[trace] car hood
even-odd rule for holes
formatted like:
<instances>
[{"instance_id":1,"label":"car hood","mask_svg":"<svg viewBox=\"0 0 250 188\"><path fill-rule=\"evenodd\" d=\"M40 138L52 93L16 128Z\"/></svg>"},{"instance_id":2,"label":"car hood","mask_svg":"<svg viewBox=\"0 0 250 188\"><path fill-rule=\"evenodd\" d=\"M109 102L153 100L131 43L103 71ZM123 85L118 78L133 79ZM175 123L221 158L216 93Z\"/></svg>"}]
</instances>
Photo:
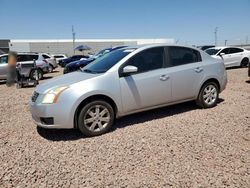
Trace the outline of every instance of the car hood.
<instances>
[{"instance_id":1,"label":"car hood","mask_svg":"<svg viewBox=\"0 0 250 188\"><path fill-rule=\"evenodd\" d=\"M36 87L36 92L41 93L45 93L49 90L57 87L64 86L68 86L76 83L82 81L87 80L98 76L101 74L94 74L86 73L79 71L75 72L74 72L60 76L57 77L47 81L41 84Z\"/></svg>"}]
</instances>

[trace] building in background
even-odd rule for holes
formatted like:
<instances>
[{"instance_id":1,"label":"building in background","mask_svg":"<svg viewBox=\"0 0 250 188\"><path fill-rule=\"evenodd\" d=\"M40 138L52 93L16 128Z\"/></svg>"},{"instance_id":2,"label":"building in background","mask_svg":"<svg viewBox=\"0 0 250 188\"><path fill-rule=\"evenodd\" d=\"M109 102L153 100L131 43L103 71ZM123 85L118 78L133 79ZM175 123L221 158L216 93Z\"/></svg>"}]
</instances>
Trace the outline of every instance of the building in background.
<instances>
[{"instance_id":1,"label":"building in background","mask_svg":"<svg viewBox=\"0 0 250 188\"><path fill-rule=\"evenodd\" d=\"M0 54L7 53L9 52L9 44L10 40L6 39L0 39Z\"/></svg>"},{"instance_id":2,"label":"building in background","mask_svg":"<svg viewBox=\"0 0 250 188\"><path fill-rule=\"evenodd\" d=\"M59 40L10 40L9 44L9 48L11 51L24 52L44 52L52 54L65 54L69 56L73 55L74 53L73 47L73 43L72 39L61 39ZM174 44L176 40L172 39L78 39L76 40L75 41L75 47L76 47L83 44L88 46L92 48L91 52L94 53L102 49L120 45L139 45L144 44L165 43ZM80 54L82 52L75 52L76 54Z\"/></svg>"}]
</instances>

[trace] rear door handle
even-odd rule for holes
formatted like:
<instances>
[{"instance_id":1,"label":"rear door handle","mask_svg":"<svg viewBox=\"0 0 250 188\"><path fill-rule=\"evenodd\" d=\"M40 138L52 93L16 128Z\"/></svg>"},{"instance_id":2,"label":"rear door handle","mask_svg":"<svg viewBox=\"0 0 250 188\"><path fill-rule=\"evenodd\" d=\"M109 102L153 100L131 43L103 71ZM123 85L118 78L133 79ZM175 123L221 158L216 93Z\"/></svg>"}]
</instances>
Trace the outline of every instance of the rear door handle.
<instances>
[{"instance_id":1,"label":"rear door handle","mask_svg":"<svg viewBox=\"0 0 250 188\"><path fill-rule=\"evenodd\" d=\"M161 75L160 78L161 81L165 81L169 79L169 76L167 75Z\"/></svg>"},{"instance_id":2,"label":"rear door handle","mask_svg":"<svg viewBox=\"0 0 250 188\"><path fill-rule=\"evenodd\" d=\"M199 73L203 71L203 68L199 67L198 67L194 69L195 71L195 72Z\"/></svg>"}]
</instances>

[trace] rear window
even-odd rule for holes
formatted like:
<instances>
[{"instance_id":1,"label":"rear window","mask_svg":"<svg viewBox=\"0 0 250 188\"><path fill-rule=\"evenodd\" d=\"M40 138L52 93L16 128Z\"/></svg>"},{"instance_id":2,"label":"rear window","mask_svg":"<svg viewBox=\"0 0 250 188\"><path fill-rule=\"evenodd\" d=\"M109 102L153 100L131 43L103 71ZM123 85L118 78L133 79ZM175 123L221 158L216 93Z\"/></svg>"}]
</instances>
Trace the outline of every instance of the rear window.
<instances>
[{"instance_id":1,"label":"rear window","mask_svg":"<svg viewBox=\"0 0 250 188\"><path fill-rule=\"evenodd\" d=\"M52 57L49 56L44 54L41 56L45 59L48 59Z\"/></svg>"},{"instance_id":2,"label":"rear window","mask_svg":"<svg viewBox=\"0 0 250 188\"><path fill-rule=\"evenodd\" d=\"M175 66L187 64L192 63L199 62L201 61L201 57L199 52L195 50L190 48L180 47L169 47L169 52L170 62L171 66Z\"/></svg>"}]
</instances>

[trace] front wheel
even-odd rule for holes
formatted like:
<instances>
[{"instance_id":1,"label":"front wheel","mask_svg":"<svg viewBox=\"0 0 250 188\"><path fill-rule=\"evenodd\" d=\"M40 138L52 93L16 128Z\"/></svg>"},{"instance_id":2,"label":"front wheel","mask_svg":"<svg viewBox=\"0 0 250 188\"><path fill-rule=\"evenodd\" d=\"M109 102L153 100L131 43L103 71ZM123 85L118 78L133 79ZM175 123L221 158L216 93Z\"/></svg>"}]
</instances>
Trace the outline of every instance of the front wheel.
<instances>
[{"instance_id":1,"label":"front wheel","mask_svg":"<svg viewBox=\"0 0 250 188\"><path fill-rule=\"evenodd\" d=\"M82 133L86 136L97 136L106 133L111 127L114 123L115 113L114 115L114 110L110 104L105 101L101 100L96 100L98 101L93 101L85 105L80 112L78 118L78 127Z\"/></svg>"},{"instance_id":2,"label":"front wheel","mask_svg":"<svg viewBox=\"0 0 250 188\"><path fill-rule=\"evenodd\" d=\"M216 83L212 82L208 82L204 84L201 89L197 99L196 102L200 107L205 108L210 108L216 106L217 102L218 102L219 92L218 85Z\"/></svg>"}]
</instances>

